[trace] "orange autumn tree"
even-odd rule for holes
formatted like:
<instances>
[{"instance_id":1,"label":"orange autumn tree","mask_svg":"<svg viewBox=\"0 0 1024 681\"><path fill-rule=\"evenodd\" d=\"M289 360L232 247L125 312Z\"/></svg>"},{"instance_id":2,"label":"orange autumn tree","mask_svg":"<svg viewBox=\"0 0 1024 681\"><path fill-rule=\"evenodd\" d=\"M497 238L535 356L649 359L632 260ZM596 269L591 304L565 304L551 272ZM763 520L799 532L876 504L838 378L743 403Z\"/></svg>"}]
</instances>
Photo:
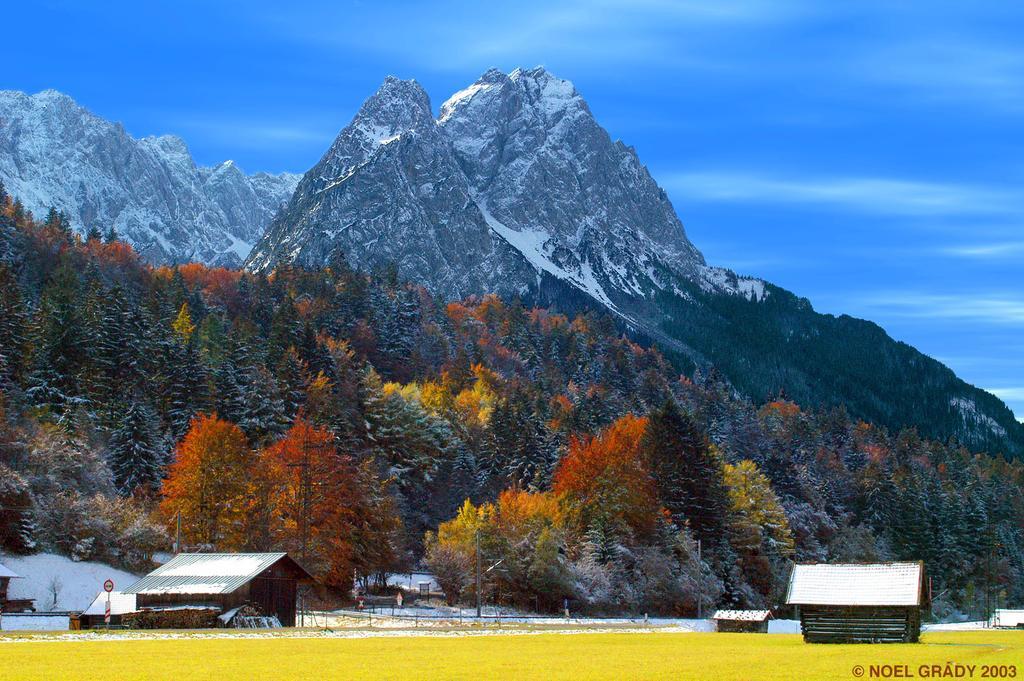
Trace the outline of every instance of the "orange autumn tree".
<instances>
[{"instance_id":1,"label":"orange autumn tree","mask_svg":"<svg viewBox=\"0 0 1024 681\"><path fill-rule=\"evenodd\" d=\"M184 536L188 542L226 550L244 548L247 543L248 528L247 523L256 502L256 483L262 476L254 475L255 464L244 433L238 426L213 414L196 416L176 450L174 462L169 466L169 474L163 485L160 507L163 517L171 524L180 511Z\"/></svg>"},{"instance_id":2,"label":"orange autumn tree","mask_svg":"<svg viewBox=\"0 0 1024 681\"><path fill-rule=\"evenodd\" d=\"M390 497L368 467L357 467L350 458L338 452L331 431L312 425L301 413L284 436L265 450L262 457L271 478L275 481L271 502L280 521L272 528L275 545L290 552L327 584L341 588L350 588L354 568L362 573L385 571L395 560L395 544L400 525Z\"/></svg>"},{"instance_id":3,"label":"orange autumn tree","mask_svg":"<svg viewBox=\"0 0 1024 681\"><path fill-rule=\"evenodd\" d=\"M647 427L648 419L626 414L594 437L572 438L568 452L556 469L553 480L553 491L561 500L569 521L581 533L596 527L616 533L629 532L644 536L652 531L659 516L659 506L655 489L641 453L639 443Z\"/></svg>"}]
</instances>

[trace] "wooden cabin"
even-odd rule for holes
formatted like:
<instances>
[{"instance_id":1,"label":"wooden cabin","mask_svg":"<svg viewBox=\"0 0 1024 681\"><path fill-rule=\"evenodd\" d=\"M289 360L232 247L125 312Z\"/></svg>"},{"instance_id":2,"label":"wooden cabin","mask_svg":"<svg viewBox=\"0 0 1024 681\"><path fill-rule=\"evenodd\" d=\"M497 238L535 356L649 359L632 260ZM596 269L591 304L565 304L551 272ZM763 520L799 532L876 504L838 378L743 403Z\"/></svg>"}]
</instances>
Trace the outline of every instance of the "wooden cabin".
<instances>
[{"instance_id":1,"label":"wooden cabin","mask_svg":"<svg viewBox=\"0 0 1024 681\"><path fill-rule=\"evenodd\" d=\"M795 565L790 577L787 593L787 603L798 610L804 640L811 643L892 642L917 642L920 634L922 609L926 600L923 562L890 562L870 564L813 564Z\"/></svg>"},{"instance_id":2,"label":"wooden cabin","mask_svg":"<svg viewBox=\"0 0 1024 681\"><path fill-rule=\"evenodd\" d=\"M717 610L712 617L716 624L717 632L748 633L768 633L768 623L771 618L771 612L767 610Z\"/></svg>"},{"instance_id":3,"label":"wooden cabin","mask_svg":"<svg viewBox=\"0 0 1024 681\"><path fill-rule=\"evenodd\" d=\"M294 626L296 621L296 602L298 585L312 580L311 575L284 552L278 553L214 553L208 554L182 553L127 588L123 594L136 596L136 609L140 612L192 608L226 613L250 605L261 615L277 618L284 627Z\"/></svg>"}]
</instances>

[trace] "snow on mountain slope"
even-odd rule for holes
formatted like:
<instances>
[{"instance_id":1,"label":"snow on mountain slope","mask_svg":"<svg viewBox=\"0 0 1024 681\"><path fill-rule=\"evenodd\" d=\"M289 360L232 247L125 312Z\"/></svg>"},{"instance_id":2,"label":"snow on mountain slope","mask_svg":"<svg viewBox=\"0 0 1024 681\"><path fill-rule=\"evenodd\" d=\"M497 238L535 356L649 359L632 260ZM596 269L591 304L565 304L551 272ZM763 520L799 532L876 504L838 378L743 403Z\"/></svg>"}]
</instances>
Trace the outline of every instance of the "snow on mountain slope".
<instances>
[{"instance_id":1,"label":"snow on mountain slope","mask_svg":"<svg viewBox=\"0 0 1024 681\"><path fill-rule=\"evenodd\" d=\"M339 251L356 264L369 267L395 261L404 275L451 298L491 291L509 295L535 295L547 278L569 286L635 324L637 316L627 311L656 290L674 289L679 277L716 286L724 278L711 270L688 239L667 197L629 147L610 139L572 84L539 68L506 74L493 69L444 103L435 121L427 95L418 83L389 77L341 132L319 163L302 179L294 196L250 256L248 267L259 272L283 261L317 267ZM740 293L739 289L723 284L720 291Z\"/></svg>"},{"instance_id":2,"label":"snow on mountain slope","mask_svg":"<svg viewBox=\"0 0 1024 681\"><path fill-rule=\"evenodd\" d=\"M104 232L111 227L135 246L145 258L158 263L180 262L194 259L213 264L240 265L283 201L290 196L300 177L292 174L246 176L230 161L215 168L197 168L185 143L175 136L132 138L120 124L100 119L58 91L48 90L32 95L14 91L0 91L0 177L9 192L41 218L51 206L66 213L76 229L83 231L94 226Z\"/></svg>"}]
</instances>

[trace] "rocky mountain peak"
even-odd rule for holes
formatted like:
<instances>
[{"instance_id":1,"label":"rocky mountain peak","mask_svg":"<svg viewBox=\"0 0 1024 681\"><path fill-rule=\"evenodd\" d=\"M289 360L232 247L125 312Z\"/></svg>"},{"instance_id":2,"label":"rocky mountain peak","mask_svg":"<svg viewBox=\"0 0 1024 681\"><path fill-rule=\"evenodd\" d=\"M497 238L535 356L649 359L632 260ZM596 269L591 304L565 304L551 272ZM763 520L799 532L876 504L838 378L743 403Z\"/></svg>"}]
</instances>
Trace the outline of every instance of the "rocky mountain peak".
<instances>
[{"instance_id":1,"label":"rocky mountain peak","mask_svg":"<svg viewBox=\"0 0 1024 681\"><path fill-rule=\"evenodd\" d=\"M196 165L185 141L172 134L135 139L119 124L99 118L61 92L47 90L31 96L21 92L0 91L0 176L9 192L40 216L52 206L67 213L75 230L113 228L149 260L156 263L171 263L194 259L209 263L236 266L242 263L280 205L293 191L298 178L286 175L273 180L246 176L236 167L201 168Z\"/></svg>"},{"instance_id":2,"label":"rocky mountain peak","mask_svg":"<svg viewBox=\"0 0 1024 681\"><path fill-rule=\"evenodd\" d=\"M616 311L627 308L626 299L645 298L675 275L696 278L704 266L702 256L690 243L667 198L632 153L610 140L572 84L539 67L505 73L493 68L443 103L437 122L430 114L429 98L417 83L390 77L362 107L321 160L303 179L293 200L254 253L249 265L260 270L283 258L314 266L336 249L369 267L391 259L413 278L449 295L491 291L528 295L544 277L553 277ZM416 243L425 235L430 236L429 256L421 250L406 254L396 243ZM452 243L459 257L437 249L437 243ZM674 274L660 278L650 273L659 268ZM466 271L455 271L451 260L459 260ZM473 244L468 253L459 243ZM441 262L438 270L425 263Z\"/></svg>"}]
</instances>

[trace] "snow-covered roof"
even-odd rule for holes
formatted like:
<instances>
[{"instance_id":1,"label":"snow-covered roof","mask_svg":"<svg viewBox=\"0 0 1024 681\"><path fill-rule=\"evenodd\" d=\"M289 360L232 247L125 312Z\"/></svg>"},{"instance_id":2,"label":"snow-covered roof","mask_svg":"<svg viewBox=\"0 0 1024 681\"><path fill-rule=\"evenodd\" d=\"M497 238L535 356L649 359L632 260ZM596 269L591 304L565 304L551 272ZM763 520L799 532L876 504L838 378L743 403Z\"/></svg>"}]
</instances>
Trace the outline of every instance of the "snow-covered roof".
<instances>
[{"instance_id":1,"label":"snow-covered roof","mask_svg":"<svg viewBox=\"0 0 1024 681\"><path fill-rule=\"evenodd\" d=\"M233 592L288 555L285 552L271 553L203 554L181 553L123 591L127 594L220 594Z\"/></svg>"},{"instance_id":2,"label":"snow-covered roof","mask_svg":"<svg viewBox=\"0 0 1024 681\"><path fill-rule=\"evenodd\" d=\"M18 578L19 576L0 562L0 578Z\"/></svg>"},{"instance_id":3,"label":"snow-covered roof","mask_svg":"<svg viewBox=\"0 0 1024 681\"><path fill-rule=\"evenodd\" d=\"M872 564L815 564L795 565L790 577L787 595L787 604L796 605L881 606L918 606L922 599L923 564L919 562L891 562Z\"/></svg>"},{"instance_id":4,"label":"snow-covered roof","mask_svg":"<svg viewBox=\"0 0 1024 681\"><path fill-rule=\"evenodd\" d=\"M114 591L109 594L112 615L122 615L136 611L136 594L128 594L118 591ZM96 615L101 616L105 614L105 609L107 601L107 593L101 590L96 597L86 610L82 612L82 615Z\"/></svg>"},{"instance_id":5,"label":"snow-covered roof","mask_svg":"<svg viewBox=\"0 0 1024 681\"><path fill-rule=\"evenodd\" d=\"M771 614L769 610L717 610L711 619L718 620L741 621L754 621L759 622L764 621L770 618Z\"/></svg>"}]
</instances>

